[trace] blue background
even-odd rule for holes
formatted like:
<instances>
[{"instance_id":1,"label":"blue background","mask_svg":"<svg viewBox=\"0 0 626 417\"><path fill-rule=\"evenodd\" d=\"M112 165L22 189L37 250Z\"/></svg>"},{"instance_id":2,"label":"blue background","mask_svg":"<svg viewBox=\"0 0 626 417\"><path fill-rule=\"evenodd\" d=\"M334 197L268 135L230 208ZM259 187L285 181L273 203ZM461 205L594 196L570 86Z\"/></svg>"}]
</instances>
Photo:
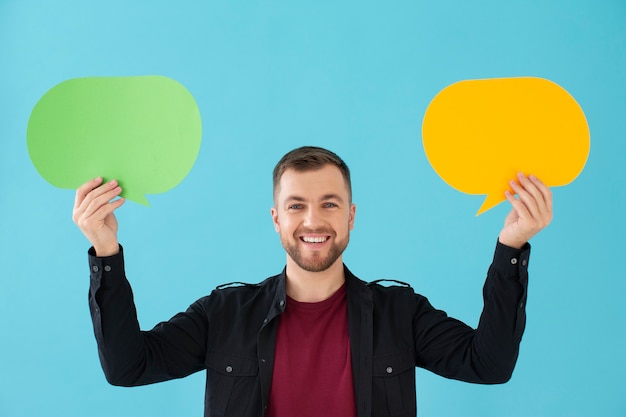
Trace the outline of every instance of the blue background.
<instances>
[{"instance_id":1,"label":"blue background","mask_svg":"<svg viewBox=\"0 0 626 417\"><path fill-rule=\"evenodd\" d=\"M87 242L71 221L74 192L54 188L39 176L29 159L24 138L29 114L40 97L51 87L72 77L159 74L179 80L196 97L203 119L203 144L194 169L178 187L167 193L149 197L151 209L129 202L119 211L120 239L126 248L128 276L134 287L141 325L146 329L174 314L224 281L258 281L280 271L286 258L270 221L272 168L282 154L294 147L310 143L331 148L347 161L353 172L356 226L344 261L363 279L393 278L408 281L436 306L475 326L482 307L481 287L508 204L474 218L483 198L457 192L446 185L428 164L421 143L421 122L428 103L445 86L463 79L538 75L567 88L584 110L591 130L591 152L585 170L571 186L554 188L555 216L552 225L533 240L527 326L513 380L502 386L479 386L452 381L417 370L419 416L625 416L626 332L624 254L626 183L626 1L584 1L338 1L296 2L272 1L149 1L0 1L0 405L0 416L145 416L203 415L204 375L133 389L108 386L100 369L87 306Z\"/></svg>"}]
</instances>

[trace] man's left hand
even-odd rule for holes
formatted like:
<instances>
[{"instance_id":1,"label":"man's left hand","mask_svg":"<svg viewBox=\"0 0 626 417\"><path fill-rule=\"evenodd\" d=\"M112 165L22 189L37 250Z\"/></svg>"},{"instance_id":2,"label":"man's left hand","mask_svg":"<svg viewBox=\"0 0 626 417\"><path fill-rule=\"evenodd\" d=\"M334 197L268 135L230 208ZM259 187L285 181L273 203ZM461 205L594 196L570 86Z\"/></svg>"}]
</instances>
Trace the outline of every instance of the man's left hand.
<instances>
[{"instance_id":1,"label":"man's left hand","mask_svg":"<svg viewBox=\"0 0 626 417\"><path fill-rule=\"evenodd\" d=\"M516 176L518 181L510 180L510 185L514 193L508 191L504 192L507 199L511 204L513 208L506 218L504 226L499 236L500 243L512 247L520 249L535 235L544 228L551 222L553 214L552 203L552 194L549 188L545 185L537 178L532 175L527 177L520 173Z\"/></svg>"}]
</instances>

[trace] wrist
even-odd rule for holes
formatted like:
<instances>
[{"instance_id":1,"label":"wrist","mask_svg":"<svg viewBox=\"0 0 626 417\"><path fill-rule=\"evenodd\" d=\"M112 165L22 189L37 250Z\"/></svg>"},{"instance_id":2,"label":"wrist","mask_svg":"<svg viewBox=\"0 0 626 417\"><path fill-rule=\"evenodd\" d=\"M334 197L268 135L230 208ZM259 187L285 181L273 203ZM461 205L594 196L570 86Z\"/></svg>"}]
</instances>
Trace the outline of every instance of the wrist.
<instances>
[{"instance_id":1,"label":"wrist","mask_svg":"<svg viewBox=\"0 0 626 417\"><path fill-rule=\"evenodd\" d=\"M526 240L522 241L513 239L509 239L505 237L499 236L498 241L503 245L516 249L522 249L527 242Z\"/></svg>"},{"instance_id":2,"label":"wrist","mask_svg":"<svg viewBox=\"0 0 626 417\"><path fill-rule=\"evenodd\" d=\"M120 250L119 248L119 244L117 242L113 245L95 245L93 246L95 253L96 257L105 257L112 256L118 254Z\"/></svg>"}]
</instances>

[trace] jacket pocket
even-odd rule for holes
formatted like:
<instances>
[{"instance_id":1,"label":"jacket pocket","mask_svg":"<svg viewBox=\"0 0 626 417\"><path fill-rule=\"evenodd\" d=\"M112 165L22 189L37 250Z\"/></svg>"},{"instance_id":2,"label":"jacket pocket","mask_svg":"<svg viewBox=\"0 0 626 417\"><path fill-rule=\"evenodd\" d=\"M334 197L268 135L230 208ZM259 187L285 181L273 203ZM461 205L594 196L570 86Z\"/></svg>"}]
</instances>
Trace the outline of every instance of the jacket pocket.
<instances>
[{"instance_id":1,"label":"jacket pocket","mask_svg":"<svg viewBox=\"0 0 626 417\"><path fill-rule=\"evenodd\" d=\"M407 416L416 416L415 369L415 362L412 354L404 352L396 354L380 356L374 358L373 381L373 414L378 415L394 417Z\"/></svg>"},{"instance_id":2,"label":"jacket pocket","mask_svg":"<svg viewBox=\"0 0 626 417\"><path fill-rule=\"evenodd\" d=\"M206 404L211 411L211 416L239 415L237 411L238 406L234 407L229 407L230 399L245 405L246 401L239 401L236 399L249 398L254 388L259 369L257 359L236 354L217 351L208 351L206 362L207 369Z\"/></svg>"}]
</instances>

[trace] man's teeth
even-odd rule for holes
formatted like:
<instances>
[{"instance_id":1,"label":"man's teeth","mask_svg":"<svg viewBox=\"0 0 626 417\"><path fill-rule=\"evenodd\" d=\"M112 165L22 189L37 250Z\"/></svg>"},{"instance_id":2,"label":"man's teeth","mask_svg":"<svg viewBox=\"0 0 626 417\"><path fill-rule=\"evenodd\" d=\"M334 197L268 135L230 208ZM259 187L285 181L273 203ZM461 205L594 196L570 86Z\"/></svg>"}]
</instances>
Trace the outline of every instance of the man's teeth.
<instances>
[{"instance_id":1,"label":"man's teeth","mask_svg":"<svg viewBox=\"0 0 626 417\"><path fill-rule=\"evenodd\" d=\"M322 243L326 241L327 239L327 237L303 237L302 240L308 243Z\"/></svg>"}]
</instances>

